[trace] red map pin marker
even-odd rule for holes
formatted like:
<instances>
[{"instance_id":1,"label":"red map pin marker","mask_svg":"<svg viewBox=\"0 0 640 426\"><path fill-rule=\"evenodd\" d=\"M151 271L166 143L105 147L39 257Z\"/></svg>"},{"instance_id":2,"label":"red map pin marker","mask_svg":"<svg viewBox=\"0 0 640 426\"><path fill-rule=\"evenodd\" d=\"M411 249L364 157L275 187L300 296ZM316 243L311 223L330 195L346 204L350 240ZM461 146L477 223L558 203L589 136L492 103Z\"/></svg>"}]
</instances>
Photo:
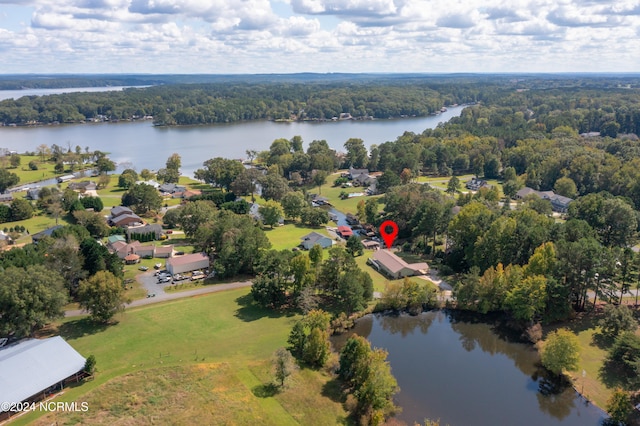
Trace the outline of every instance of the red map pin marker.
<instances>
[{"instance_id":1,"label":"red map pin marker","mask_svg":"<svg viewBox=\"0 0 640 426\"><path fill-rule=\"evenodd\" d=\"M398 226L395 222L390 220L385 220L381 225L379 229L382 237L383 238L388 249L391 248L397 236L398 232ZM388 234L387 229L389 226L393 230Z\"/></svg>"}]
</instances>

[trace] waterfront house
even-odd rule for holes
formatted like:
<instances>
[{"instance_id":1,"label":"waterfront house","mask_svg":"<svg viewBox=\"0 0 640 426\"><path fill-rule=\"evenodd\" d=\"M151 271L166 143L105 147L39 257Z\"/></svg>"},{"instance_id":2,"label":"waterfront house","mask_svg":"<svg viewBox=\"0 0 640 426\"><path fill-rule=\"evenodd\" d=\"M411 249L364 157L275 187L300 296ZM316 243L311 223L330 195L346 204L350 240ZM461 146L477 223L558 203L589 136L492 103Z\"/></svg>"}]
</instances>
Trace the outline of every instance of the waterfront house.
<instances>
[{"instance_id":1,"label":"waterfront house","mask_svg":"<svg viewBox=\"0 0 640 426\"><path fill-rule=\"evenodd\" d=\"M373 257L370 259L370 263L379 271L390 278L394 279L398 279L410 276L428 274L429 267L427 263L417 263L409 264L389 250L378 250L373 253Z\"/></svg>"},{"instance_id":2,"label":"waterfront house","mask_svg":"<svg viewBox=\"0 0 640 426\"><path fill-rule=\"evenodd\" d=\"M333 241L329 237L316 232L312 232L300 238L302 241L300 245L306 250L310 250L314 245L319 244L323 248L327 248L333 246Z\"/></svg>"}]
</instances>

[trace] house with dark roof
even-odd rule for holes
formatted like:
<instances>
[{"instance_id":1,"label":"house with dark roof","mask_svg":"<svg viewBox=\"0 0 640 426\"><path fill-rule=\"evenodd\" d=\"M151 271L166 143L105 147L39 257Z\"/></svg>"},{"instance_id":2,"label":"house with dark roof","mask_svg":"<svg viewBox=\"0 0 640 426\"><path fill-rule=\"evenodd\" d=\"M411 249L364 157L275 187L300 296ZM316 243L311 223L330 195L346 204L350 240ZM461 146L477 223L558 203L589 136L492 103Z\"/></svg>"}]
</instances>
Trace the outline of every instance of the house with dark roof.
<instances>
[{"instance_id":1,"label":"house with dark roof","mask_svg":"<svg viewBox=\"0 0 640 426\"><path fill-rule=\"evenodd\" d=\"M478 191L480 188L484 187L488 187L490 186L486 180L483 180L476 177L473 177L472 179L466 182L465 187L470 190L474 191Z\"/></svg>"},{"instance_id":2,"label":"house with dark roof","mask_svg":"<svg viewBox=\"0 0 640 426\"><path fill-rule=\"evenodd\" d=\"M110 213L110 217L113 218L117 217L124 214L133 214L133 212L129 207L121 206L116 206L111 209Z\"/></svg>"},{"instance_id":3,"label":"house with dark roof","mask_svg":"<svg viewBox=\"0 0 640 426\"><path fill-rule=\"evenodd\" d=\"M182 194L186 191L186 187L181 185L178 185L174 183L163 183L165 184L161 184L158 188L158 191L162 193L167 195L171 194L172 195L178 193Z\"/></svg>"},{"instance_id":4,"label":"house with dark roof","mask_svg":"<svg viewBox=\"0 0 640 426\"><path fill-rule=\"evenodd\" d=\"M562 196L554 193L554 191L538 191L528 187L524 187L518 191L515 195L515 199L523 199L530 195L535 195L540 198L550 201L553 211L563 213L567 213L569 204L574 200L571 198Z\"/></svg>"},{"instance_id":5,"label":"house with dark roof","mask_svg":"<svg viewBox=\"0 0 640 426\"><path fill-rule=\"evenodd\" d=\"M0 203L9 203L13 201L13 196L11 193L7 192L0 194Z\"/></svg>"},{"instance_id":6,"label":"house with dark roof","mask_svg":"<svg viewBox=\"0 0 640 426\"><path fill-rule=\"evenodd\" d=\"M80 380L84 375L83 370L87 360L81 355L60 336L44 339L32 339L24 340L16 344L0 348L0 401L8 403L19 403L24 401L35 402L63 389L65 384ZM0 409L0 419L8 417L13 413L7 412L4 404Z\"/></svg>"},{"instance_id":7,"label":"house with dark roof","mask_svg":"<svg viewBox=\"0 0 640 426\"><path fill-rule=\"evenodd\" d=\"M379 271L390 278L394 279L398 279L410 276L428 274L429 267L427 263L417 263L409 264L389 250L378 250L373 253L373 257L368 261Z\"/></svg>"},{"instance_id":8,"label":"house with dark roof","mask_svg":"<svg viewBox=\"0 0 640 426\"><path fill-rule=\"evenodd\" d=\"M47 237L51 237L54 231L60 228L64 225L56 225L45 230L31 235L33 244L37 244L42 238Z\"/></svg>"},{"instance_id":9,"label":"house with dark roof","mask_svg":"<svg viewBox=\"0 0 640 426\"><path fill-rule=\"evenodd\" d=\"M165 265L168 272L173 275L180 273L182 273L209 268L209 257L204 253L195 253L169 258L166 260Z\"/></svg>"},{"instance_id":10,"label":"house with dark roof","mask_svg":"<svg viewBox=\"0 0 640 426\"><path fill-rule=\"evenodd\" d=\"M32 188L28 190L26 195L25 197L26 199L35 201L39 199L40 188Z\"/></svg>"},{"instance_id":11,"label":"house with dark roof","mask_svg":"<svg viewBox=\"0 0 640 426\"><path fill-rule=\"evenodd\" d=\"M327 248L333 246L333 241L329 237L314 231L302 237L300 246L309 251L314 245L318 244L323 248Z\"/></svg>"},{"instance_id":12,"label":"house with dark roof","mask_svg":"<svg viewBox=\"0 0 640 426\"><path fill-rule=\"evenodd\" d=\"M91 181L84 181L80 182L73 182L69 183L68 188L80 192L93 191L97 190L97 185L95 182Z\"/></svg>"}]
</instances>

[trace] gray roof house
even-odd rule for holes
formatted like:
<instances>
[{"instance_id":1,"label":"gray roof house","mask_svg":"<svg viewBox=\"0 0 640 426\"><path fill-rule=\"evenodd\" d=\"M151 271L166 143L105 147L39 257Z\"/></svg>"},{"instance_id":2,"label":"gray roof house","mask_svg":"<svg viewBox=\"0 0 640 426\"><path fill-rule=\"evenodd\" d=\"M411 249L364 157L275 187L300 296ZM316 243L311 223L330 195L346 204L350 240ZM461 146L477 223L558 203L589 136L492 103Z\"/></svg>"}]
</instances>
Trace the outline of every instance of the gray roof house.
<instances>
[{"instance_id":1,"label":"gray roof house","mask_svg":"<svg viewBox=\"0 0 640 426\"><path fill-rule=\"evenodd\" d=\"M333 245L333 241L327 236L320 234L316 232L311 232L301 238L301 245L304 249L309 250L315 245L318 244L323 248L331 247Z\"/></svg>"},{"instance_id":2,"label":"gray roof house","mask_svg":"<svg viewBox=\"0 0 640 426\"><path fill-rule=\"evenodd\" d=\"M550 201L553 211L562 213L566 213L569 205L573 200L572 198L562 196L554 193L554 191L538 191L528 187L524 187L518 191L515 195L515 199L523 199L529 195L533 194L543 199Z\"/></svg>"},{"instance_id":3,"label":"gray roof house","mask_svg":"<svg viewBox=\"0 0 640 426\"><path fill-rule=\"evenodd\" d=\"M81 372L84 368L86 360L60 336L43 339L30 339L0 349L0 401L17 403L30 399L39 399L37 396L51 390L59 390L67 379L72 377Z\"/></svg>"}]
</instances>

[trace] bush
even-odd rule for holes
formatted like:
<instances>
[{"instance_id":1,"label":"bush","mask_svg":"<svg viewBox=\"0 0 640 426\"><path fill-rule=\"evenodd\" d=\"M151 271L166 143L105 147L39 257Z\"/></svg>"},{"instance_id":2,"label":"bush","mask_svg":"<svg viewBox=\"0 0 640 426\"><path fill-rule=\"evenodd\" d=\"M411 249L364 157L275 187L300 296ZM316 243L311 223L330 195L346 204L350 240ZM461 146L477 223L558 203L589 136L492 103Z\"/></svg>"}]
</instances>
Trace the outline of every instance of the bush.
<instances>
[{"instance_id":1,"label":"bush","mask_svg":"<svg viewBox=\"0 0 640 426\"><path fill-rule=\"evenodd\" d=\"M30 170L38 170L38 166L36 162L34 161L30 161L28 164Z\"/></svg>"}]
</instances>

